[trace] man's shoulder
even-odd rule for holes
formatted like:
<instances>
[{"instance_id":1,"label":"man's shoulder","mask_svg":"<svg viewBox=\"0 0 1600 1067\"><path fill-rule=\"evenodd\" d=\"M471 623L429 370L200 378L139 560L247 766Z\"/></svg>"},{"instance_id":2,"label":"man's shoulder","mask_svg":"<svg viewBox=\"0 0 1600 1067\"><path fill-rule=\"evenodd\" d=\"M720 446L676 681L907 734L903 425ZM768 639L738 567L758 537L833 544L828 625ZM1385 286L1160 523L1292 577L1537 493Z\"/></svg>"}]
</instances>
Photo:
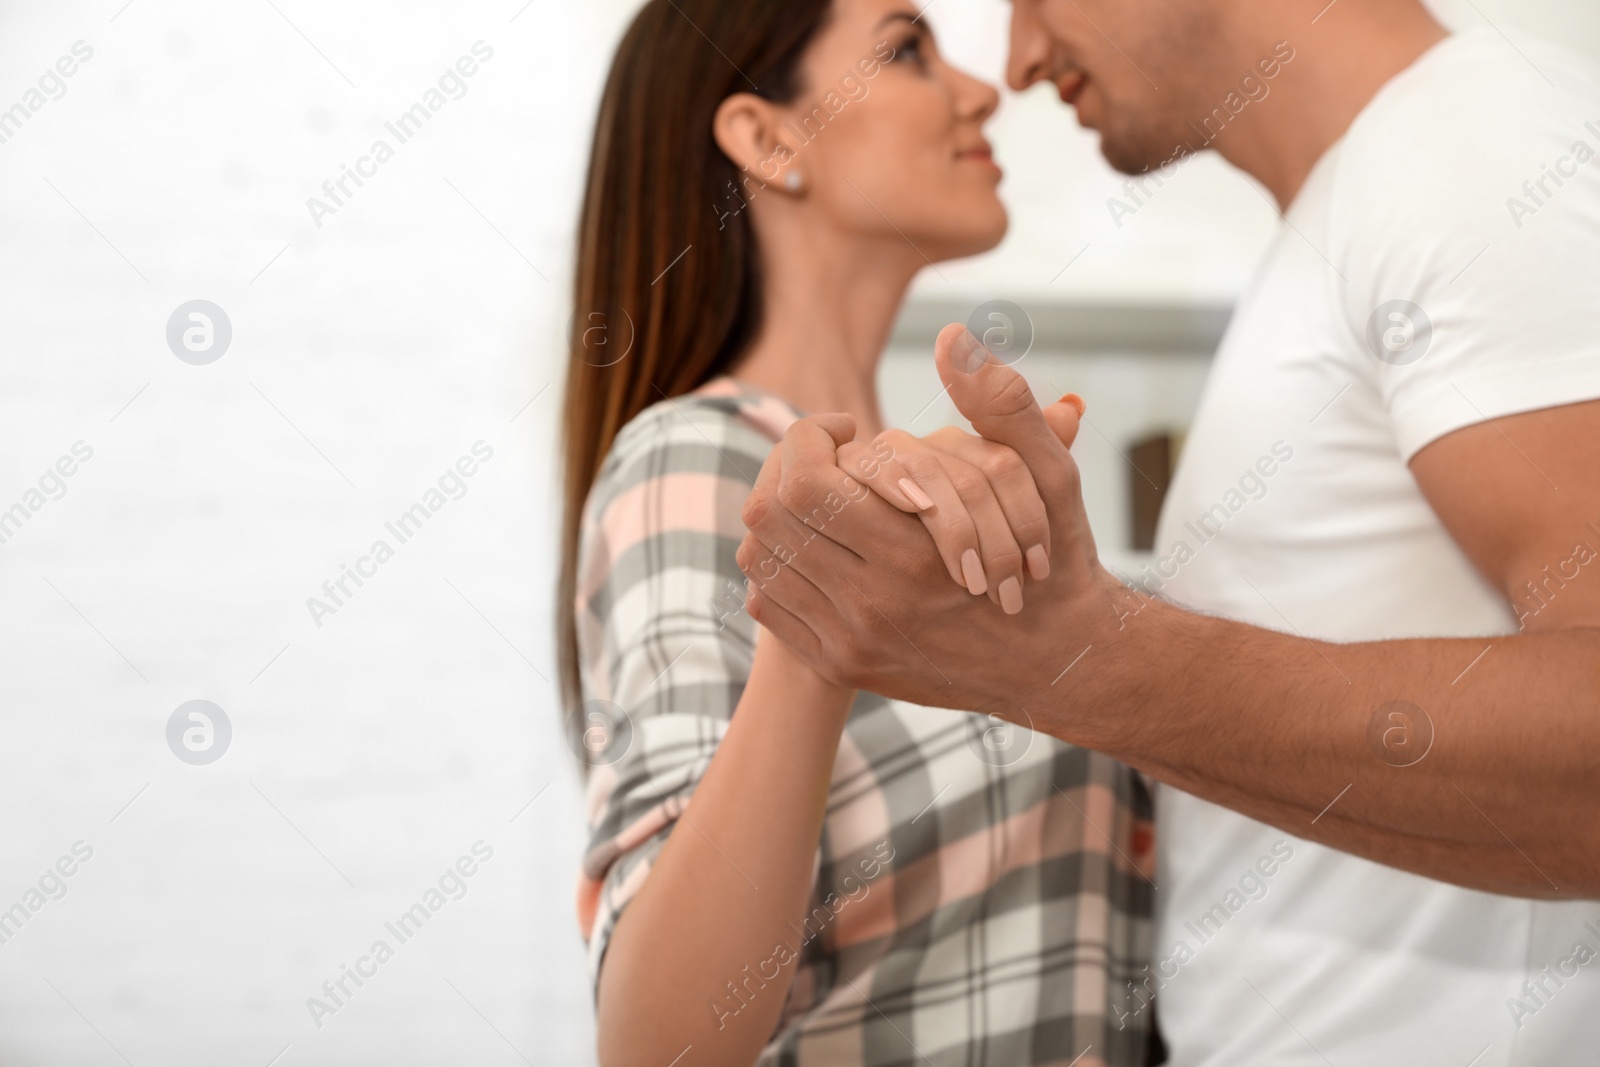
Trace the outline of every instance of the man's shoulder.
<instances>
[{"instance_id":1,"label":"man's shoulder","mask_svg":"<svg viewBox=\"0 0 1600 1067\"><path fill-rule=\"evenodd\" d=\"M1523 193L1524 182L1536 183L1573 154L1593 162L1600 153L1600 78L1594 65L1574 54L1533 39L1508 38L1486 29L1450 36L1385 86L1345 133L1335 180L1335 198L1348 209L1393 225L1400 214L1421 220L1447 218L1459 222L1462 209L1504 212L1506 198ZM1361 218L1349 217L1342 221L1359 226ZM1546 178L1549 191L1559 188Z\"/></svg>"},{"instance_id":2,"label":"man's shoulder","mask_svg":"<svg viewBox=\"0 0 1600 1067\"><path fill-rule=\"evenodd\" d=\"M1589 64L1554 47L1502 39L1488 31L1450 38L1388 84L1357 119L1335 151L1327 181L1327 255L1348 283L1346 290L1358 322L1378 303L1399 293L1412 300L1449 285L1491 298L1509 275L1529 281L1546 278L1560 261L1591 280L1600 268L1591 249L1600 245L1600 87Z\"/></svg>"}]
</instances>

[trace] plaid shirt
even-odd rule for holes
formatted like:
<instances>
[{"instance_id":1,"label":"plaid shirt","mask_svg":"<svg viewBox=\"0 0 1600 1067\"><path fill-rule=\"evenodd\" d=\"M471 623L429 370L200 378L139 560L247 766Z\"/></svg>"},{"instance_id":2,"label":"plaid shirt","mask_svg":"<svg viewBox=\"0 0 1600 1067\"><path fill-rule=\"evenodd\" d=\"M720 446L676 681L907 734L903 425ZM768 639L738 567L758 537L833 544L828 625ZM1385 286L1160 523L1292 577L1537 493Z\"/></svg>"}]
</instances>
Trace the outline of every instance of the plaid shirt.
<instances>
[{"instance_id":1,"label":"plaid shirt","mask_svg":"<svg viewBox=\"0 0 1600 1067\"><path fill-rule=\"evenodd\" d=\"M1151 803L1138 775L1106 757L971 713L923 708L862 692L855 702L839 747L817 857L812 909L784 948L800 960L781 1018L758 1063L874 1067L894 1065L1143 1065L1152 1014L1129 986L1144 983L1151 945ZM621 431L588 499L583 520L576 605L586 714L603 742L588 780L587 809L592 834L580 881L578 914L595 979L616 920L645 878L711 759L749 676L758 626L741 609L744 579L734 560L744 530L739 511L769 450L799 413L777 397L722 377L690 395L655 404ZM786 957L778 956L731 978L751 995ZM720 1015L741 1006L732 992L706 1009Z\"/></svg>"}]
</instances>

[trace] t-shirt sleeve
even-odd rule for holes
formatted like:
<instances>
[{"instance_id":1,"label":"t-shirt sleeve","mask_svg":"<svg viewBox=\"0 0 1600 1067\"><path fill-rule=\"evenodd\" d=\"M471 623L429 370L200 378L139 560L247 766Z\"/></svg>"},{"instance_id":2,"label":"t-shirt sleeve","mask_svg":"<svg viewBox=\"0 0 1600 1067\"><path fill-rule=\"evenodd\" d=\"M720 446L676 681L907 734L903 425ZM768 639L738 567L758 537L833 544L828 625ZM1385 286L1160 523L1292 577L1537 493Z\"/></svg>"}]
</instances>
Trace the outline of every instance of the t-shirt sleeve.
<instances>
[{"instance_id":1,"label":"t-shirt sleeve","mask_svg":"<svg viewBox=\"0 0 1600 1067\"><path fill-rule=\"evenodd\" d=\"M590 497L582 525L576 603L583 698L584 749L590 766L586 794L590 835L579 883L579 925L589 949L591 979L596 980L615 923L643 883L712 757L749 676L757 628L743 608L744 581L734 555L745 530L739 512L770 445L729 414L690 400L641 415L620 435Z\"/></svg>"},{"instance_id":2,"label":"t-shirt sleeve","mask_svg":"<svg viewBox=\"0 0 1600 1067\"><path fill-rule=\"evenodd\" d=\"M1404 106L1392 107L1370 128L1354 128L1341 163L1336 229L1349 235L1344 256L1348 317L1390 416L1398 449L1407 462L1429 442L1463 427L1507 415L1600 398L1600 95L1592 84L1543 62L1549 82L1514 58L1508 68L1480 69L1471 85L1410 86Z\"/></svg>"}]
</instances>

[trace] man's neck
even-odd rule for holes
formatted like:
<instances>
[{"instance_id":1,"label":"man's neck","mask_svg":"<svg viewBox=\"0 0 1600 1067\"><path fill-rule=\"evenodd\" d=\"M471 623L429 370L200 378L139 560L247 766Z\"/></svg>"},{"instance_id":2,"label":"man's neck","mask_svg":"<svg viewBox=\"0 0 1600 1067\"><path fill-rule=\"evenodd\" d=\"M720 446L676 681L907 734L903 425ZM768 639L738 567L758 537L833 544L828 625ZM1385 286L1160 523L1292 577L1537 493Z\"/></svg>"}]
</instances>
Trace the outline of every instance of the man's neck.
<instances>
[{"instance_id":1,"label":"man's neck","mask_svg":"<svg viewBox=\"0 0 1600 1067\"><path fill-rule=\"evenodd\" d=\"M1305 8L1299 4L1285 5L1300 28L1291 33L1286 22L1276 39L1287 41L1295 50L1294 60L1284 66L1268 97L1250 105L1251 113L1230 127L1213 145L1223 157L1261 182L1274 197L1280 210L1287 210L1319 159L1340 139L1359 115L1386 84L1448 35L1448 31L1417 3L1378 5L1346 1L1330 6L1308 27L1297 17ZM1262 48L1253 38L1245 50Z\"/></svg>"}]
</instances>

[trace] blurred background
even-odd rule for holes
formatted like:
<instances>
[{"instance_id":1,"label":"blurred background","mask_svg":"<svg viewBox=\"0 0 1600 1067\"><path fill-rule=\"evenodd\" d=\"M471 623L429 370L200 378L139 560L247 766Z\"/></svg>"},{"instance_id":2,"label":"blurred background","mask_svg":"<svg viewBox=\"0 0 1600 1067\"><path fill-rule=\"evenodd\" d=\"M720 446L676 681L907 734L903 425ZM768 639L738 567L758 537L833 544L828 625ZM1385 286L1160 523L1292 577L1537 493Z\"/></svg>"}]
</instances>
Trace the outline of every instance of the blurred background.
<instances>
[{"instance_id":1,"label":"blurred background","mask_svg":"<svg viewBox=\"0 0 1600 1067\"><path fill-rule=\"evenodd\" d=\"M584 822L576 763L558 728L551 635L557 418L576 210L599 83L634 2L309 3L305 0L12 2L0 4L0 708L0 1065L592 1064L592 1006L572 900ZM1014 301L1034 340L1020 367L1046 401L1070 388L1088 398L1088 427L1076 449L1102 554L1130 570L1230 309L1278 222L1262 190L1212 157L1190 162L1151 196L1133 199L1048 88L1007 99L991 128L1014 225L998 251L921 278L882 372L891 421L925 433L955 418L930 365L932 333L991 299ZM1568 0L1450 0L1439 11L1453 25L1523 29L1600 57L1600 9ZM934 0L926 14L956 62L999 80L1009 9L1000 0ZM471 68L422 127L387 131L450 71ZM381 136L395 150L335 199L327 192ZM387 528L420 501L432 516L401 539ZM438 901L425 922L390 931L415 904ZM394 554L362 562L380 538ZM393 956L366 964L380 939Z\"/></svg>"}]
</instances>

